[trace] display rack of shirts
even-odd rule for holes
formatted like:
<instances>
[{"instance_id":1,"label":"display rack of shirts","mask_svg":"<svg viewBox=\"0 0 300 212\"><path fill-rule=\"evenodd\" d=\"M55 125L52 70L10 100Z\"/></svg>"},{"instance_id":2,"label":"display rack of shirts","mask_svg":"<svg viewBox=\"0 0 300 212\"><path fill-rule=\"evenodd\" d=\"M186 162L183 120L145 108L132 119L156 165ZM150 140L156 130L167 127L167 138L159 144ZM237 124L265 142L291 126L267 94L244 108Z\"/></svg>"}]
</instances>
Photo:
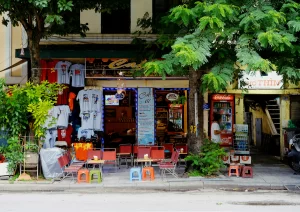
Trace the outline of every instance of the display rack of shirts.
<instances>
[{"instance_id":1,"label":"display rack of shirts","mask_svg":"<svg viewBox=\"0 0 300 212\"><path fill-rule=\"evenodd\" d=\"M85 113L80 113L80 115L79 115L81 118L81 125L82 129L93 129L94 125L93 127L94 123L94 118L93 113L87 112L83 112Z\"/></svg>"},{"instance_id":2,"label":"display rack of shirts","mask_svg":"<svg viewBox=\"0 0 300 212\"><path fill-rule=\"evenodd\" d=\"M85 70L84 72L85 66L81 64L75 64L71 66L70 70L70 74L72 77L72 86L75 87L84 87L85 85L85 81L84 83L85 77Z\"/></svg>"},{"instance_id":3,"label":"display rack of shirts","mask_svg":"<svg viewBox=\"0 0 300 212\"><path fill-rule=\"evenodd\" d=\"M68 61L60 61L56 64L55 68L57 72L57 82L60 84L70 84L70 80L69 69L72 63Z\"/></svg>"},{"instance_id":4,"label":"display rack of shirts","mask_svg":"<svg viewBox=\"0 0 300 212\"><path fill-rule=\"evenodd\" d=\"M80 110L81 113L88 112L90 112L91 104L90 94L89 90L80 90L78 94L76 100L79 100Z\"/></svg>"},{"instance_id":5,"label":"display rack of shirts","mask_svg":"<svg viewBox=\"0 0 300 212\"><path fill-rule=\"evenodd\" d=\"M82 138L83 137L87 139L88 139L92 138L90 137L94 135L94 131L89 129L83 129L81 126L78 130L78 139Z\"/></svg>"},{"instance_id":6,"label":"display rack of shirts","mask_svg":"<svg viewBox=\"0 0 300 212\"><path fill-rule=\"evenodd\" d=\"M44 126L47 129L53 129L57 128L57 123L58 117L60 113L59 107L57 106L55 106L51 108L48 112L48 113Z\"/></svg>"},{"instance_id":7,"label":"display rack of shirts","mask_svg":"<svg viewBox=\"0 0 300 212\"><path fill-rule=\"evenodd\" d=\"M60 106L56 106L59 110L59 115L57 123L57 128L64 129L66 129L68 126L69 121L69 117L71 113L70 109L68 105L64 105Z\"/></svg>"}]
</instances>

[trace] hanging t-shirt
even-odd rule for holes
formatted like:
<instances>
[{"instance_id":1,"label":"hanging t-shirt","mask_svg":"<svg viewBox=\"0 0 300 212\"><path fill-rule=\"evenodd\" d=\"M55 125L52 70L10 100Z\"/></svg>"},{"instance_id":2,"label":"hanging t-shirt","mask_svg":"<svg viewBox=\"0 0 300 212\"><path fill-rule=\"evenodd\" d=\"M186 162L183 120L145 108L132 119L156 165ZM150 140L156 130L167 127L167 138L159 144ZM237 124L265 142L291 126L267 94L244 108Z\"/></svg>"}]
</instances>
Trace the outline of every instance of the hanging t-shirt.
<instances>
[{"instance_id":1,"label":"hanging t-shirt","mask_svg":"<svg viewBox=\"0 0 300 212\"><path fill-rule=\"evenodd\" d=\"M66 61L60 61L56 64L55 69L57 70L58 78L57 82L60 84L70 84L69 67L70 69L71 63L72 62Z\"/></svg>"},{"instance_id":2,"label":"hanging t-shirt","mask_svg":"<svg viewBox=\"0 0 300 212\"><path fill-rule=\"evenodd\" d=\"M90 104L91 102L90 108L92 112L101 112L102 98L102 92L99 90L89 90L90 97L91 99Z\"/></svg>"},{"instance_id":3,"label":"hanging t-shirt","mask_svg":"<svg viewBox=\"0 0 300 212\"><path fill-rule=\"evenodd\" d=\"M87 90L80 90L78 94L76 100L79 100L80 108L81 113L88 112L90 111L90 104L91 106L90 101L91 101L90 96L90 92Z\"/></svg>"},{"instance_id":4,"label":"hanging t-shirt","mask_svg":"<svg viewBox=\"0 0 300 212\"><path fill-rule=\"evenodd\" d=\"M85 66L81 64L75 64L73 65L72 65L70 69L70 73L72 77L72 86L75 87L84 87L85 85L84 81L85 77L85 73L84 72Z\"/></svg>"},{"instance_id":5,"label":"hanging t-shirt","mask_svg":"<svg viewBox=\"0 0 300 212\"><path fill-rule=\"evenodd\" d=\"M94 130L99 131L103 130L102 129L102 113L100 112L93 112L93 126Z\"/></svg>"},{"instance_id":6,"label":"hanging t-shirt","mask_svg":"<svg viewBox=\"0 0 300 212\"><path fill-rule=\"evenodd\" d=\"M69 95L68 103L69 103L70 110L73 111L74 105L74 99L76 98L76 94L72 92L70 92Z\"/></svg>"},{"instance_id":7,"label":"hanging t-shirt","mask_svg":"<svg viewBox=\"0 0 300 212\"><path fill-rule=\"evenodd\" d=\"M47 64L47 78L48 82L52 83L56 83L58 79L58 74L56 70L55 71L55 67L58 62L57 60L50 60L52 61L48 61Z\"/></svg>"},{"instance_id":8,"label":"hanging t-shirt","mask_svg":"<svg viewBox=\"0 0 300 212\"><path fill-rule=\"evenodd\" d=\"M57 105L66 105L68 104L69 92L69 87L68 85L64 85L65 87L64 89L58 92Z\"/></svg>"},{"instance_id":9,"label":"hanging t-shirt","mask_svg":"<svg viewBox=\"0 0 300 212\"><path fill-rule=\"evenodd\" d=\"M92 138L90 137L94 135L94 131L92 130L87 129L83 129L81 126L78 130L78 139L82 138L83 137L87 138L88 139Z\"/></svg>"},{"instance_id":10,"label":"hanging t-shirt","mask_svg":"<svg viewBox=\"0 0 300 212\"><path fill-rule=\"evenodd\" d=\"M71 125L67 125L69 126L65 129L58 129L58 140L61 141L66 141L69 147L71 144L71 136L73 131L73 127Z\"/></svg>"},{"instance_id":11,"label":"hanging t-shirt","mask_svg":"<svg viewBox=\"0 0 300 212\"><path fill-rule=\"evenodd\" d=\"M81 121L81 127L84 129L93 129L94 120L93 122L93 120L94 118L92 113L80 113Z\"/></svg>"},{"instance_id":12,"label":"hanging t-shirt","mask_svg":"<svg viewBox=\"0 0 300 212\"><path fill-rule=\"evenodd\" d=\"M55 106L53 108L48 111L47 119L46 120L44 126L46 129L50 129L57 128L57 123L58 117L60 113L59 107Z\"/></svg>"},{"instance_id":13,"label":"hanging t-shirt","mask_svg":"<svg viewBox=\"0 0 300 212\"><path fill-rule=\"evenodd\" d=\"M57 127L61 129L65 129L69 126L68 125L69 116L71 112L68 105L63 105L61 106L56 106L58 107L60 111L60 115L59 115L57 123Z\"/></svg>"}]
</instances>

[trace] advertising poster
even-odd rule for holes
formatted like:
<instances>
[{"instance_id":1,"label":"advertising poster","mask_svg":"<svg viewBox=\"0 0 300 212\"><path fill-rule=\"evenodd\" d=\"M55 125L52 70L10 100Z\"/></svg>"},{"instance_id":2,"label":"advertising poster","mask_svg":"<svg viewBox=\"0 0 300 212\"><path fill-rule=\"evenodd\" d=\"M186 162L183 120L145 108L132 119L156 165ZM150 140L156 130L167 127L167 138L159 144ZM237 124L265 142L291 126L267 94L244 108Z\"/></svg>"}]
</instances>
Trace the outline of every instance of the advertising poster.
<instances>
[{"instance_id":1,"label":"advertising poster","mask_svg":"<svg viewBox=\"0 0 300 212\"><path fill-rule=\"evenodd\" d=\"M154 131L155 127L154 118L154 98L153 89L151 88L138 88L138 140L138 144L141 145L154 145L155 138Z\"/></svg>"}]
</instances>

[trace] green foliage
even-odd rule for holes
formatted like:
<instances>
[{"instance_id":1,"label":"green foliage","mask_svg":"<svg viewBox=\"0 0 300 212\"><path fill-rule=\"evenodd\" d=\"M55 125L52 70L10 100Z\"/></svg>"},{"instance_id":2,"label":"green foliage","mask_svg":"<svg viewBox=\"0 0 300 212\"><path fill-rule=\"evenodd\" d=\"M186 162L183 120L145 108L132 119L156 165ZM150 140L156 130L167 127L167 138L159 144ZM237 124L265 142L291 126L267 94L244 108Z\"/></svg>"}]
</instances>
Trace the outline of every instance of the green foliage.
<instances>
[{"instance_id":1,"label":"green foliage","mask_svg":"<svg viewBox=\"0 0 300 212\"><path fill-rule=\"evenodd\" d=\"M224 149L220 147L219 143L214 143L207 139L205 139L202 144L200 153L196 154L189 154L185 159L185 161L190 162L191 162L192 169L189 173L190 176L208 176L215 175L224 165L222 160L221 157L226 155Z\"/></svg>"},{"instance_id":2,"label":"green foliage","mask_svg":"<svg viewBox=\"0 0 300 212\"><path fill-rule=\"evenodd\" d=\"M22 146L20 140L15 136L8 138L8 145L4 147L1 147L0 145L0 153L2 153L5 157L8 162L8 172L14 175L17 167L19 164L23 162L24 156L22 149Z\"/></svg>"}]
</instances>

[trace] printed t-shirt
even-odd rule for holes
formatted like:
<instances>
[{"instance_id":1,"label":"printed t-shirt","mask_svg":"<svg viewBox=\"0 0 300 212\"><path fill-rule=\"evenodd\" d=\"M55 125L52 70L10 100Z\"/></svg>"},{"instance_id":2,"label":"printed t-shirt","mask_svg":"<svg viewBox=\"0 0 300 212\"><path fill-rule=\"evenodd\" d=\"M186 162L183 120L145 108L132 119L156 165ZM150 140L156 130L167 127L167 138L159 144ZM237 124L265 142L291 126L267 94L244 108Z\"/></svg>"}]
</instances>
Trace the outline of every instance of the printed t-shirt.
<instances>
[{"instance_id":1,"label":"printed t-shirt","mask_svg":"<svg viewBox=\"0 0 300 212\"><path fill-rule=\"evenodd\" d=\"M58 95L57 101L57 105L66 105L68 104L69 90L69 86L67 85L63 85L66 87L61 91L63 92L59 92Z\"/></svg>"},{"instance_id":2,"label":"printed t-shirt","mask_svg":"<svg viewBox=\"0 0 300 212\"><path fill-rule=\"evenodd\" d=\"M90 101L90 105L91 103L90 107L91 111L96 112L101 112L102 98L102 94L101 96L102 92L99 90L89 90L90 98L91 98Z\"/></svg>"},{"instance_id":3,"label":"printed t-shirt","mask_svg":"<svg viewBox=\"0 0 300 212\"><path fill-rule=\"evenodd\" d=\"M80 90L78 94L76 100L79 100L80 108L81 113L86 112L90 112L90 92L87 90Z\"/></svg>"},{"instance_id":4,"label":"printed t-shirt","mask_svg":"<svg viewBox=\"0 0 300 212\"><path fill-rule=\"evenodd\" d=\"M68 127L68 124L69 116L71 112L68 105L64 105L60 106L55 106L59 108L60 112L60 114L58 118L57 125L58 128L64 129Z\"/></svg>"},{"instance_id":5,"label":"printed t-shirt","mask_svg":"<svg viewBox=\"0 0 300 212\"><path fill-rule=\"evenodd\" d=\"M58 129L58 140L61 141L66 141L69 147L71 144L71 136L73 131L73 127L71 125L67 125L69 126L65 129Z\"/></svg>"},{"instance_id":6,"label":"printed t-shirt","mask_svg":"<svg viewBox=\"0 0 300 212\"><path fill-rule=\"evenodd\" d=\"M58 77L57 82L60 84L70 84L69 67L70 69L71 63L72 62L64 61L60 61L56 64L55 68L57 72L58 76L56 77Z\"/></svg>"},{"instance_id":7,"label":"printed t-shirt","mask_svg":"<svg viewBox=\"0 0 300 212\"><path fill-rule=\"evenodd\" d=\"M93 129L94 119L93 113L80 113L81 121L81 125L82 129Z\"/></svg>"},{"instance_id":8,"label":"printed t-shirt","mask_svg":"<svg viewBox=\"0 0 300 212\"><path fill-rule=\"evenodd\" d=\"M102 113L100 112L93 112L93 129L97 131L101 131L102 129Z\"/></svg>"},{"instance_id":9,"label":"printed t-shirt","mask_svg":"<svg viewBox=\"0 0 300 212\"><path fill-rule=\"evenodd\" d=\"M48 129L52 129L57 127L57 120L60 113L59 107L55 106L49 110L48 113L47 118L45 122L44 127Z\"/></svg>"},{"instance_id":10,"label":"printed t-shirt","mask_svg":"<svg viewBox=\"0 0 300 212\"><path fill-rule=\"evenodd\" d=\"M72 92L70 92L69 95L69 99L68 99L70 110L73 111L74 105L74 99L76 98L76 94Z\"/></svg>"},{"instance_id":11,"label":"printed t-shirt","mask_svg":"<svg viewBox=\"0 0 300 212\"><path fill-rule=\"evenodd\" d=\"M80 137L86 137L84 138L90 139L92 135L93 136L94 135L94 131L92 130L87 129L83 129L81 126L78 130L78 139L82 138Z\"/></svg>"},{"instance_id":12,"label":"printed t-shirt","mask_svg":"<svg viewBox=\"0 0 300 212\"><path fill-rule=\"evenodd\" d=\"M72 65L70 69L70 73L72 77L72 86L75 87L84 87L85 85L84 80L85 76L84 71L85 66L81 64L76 64Z\"/></svg>"}]
</instances>

